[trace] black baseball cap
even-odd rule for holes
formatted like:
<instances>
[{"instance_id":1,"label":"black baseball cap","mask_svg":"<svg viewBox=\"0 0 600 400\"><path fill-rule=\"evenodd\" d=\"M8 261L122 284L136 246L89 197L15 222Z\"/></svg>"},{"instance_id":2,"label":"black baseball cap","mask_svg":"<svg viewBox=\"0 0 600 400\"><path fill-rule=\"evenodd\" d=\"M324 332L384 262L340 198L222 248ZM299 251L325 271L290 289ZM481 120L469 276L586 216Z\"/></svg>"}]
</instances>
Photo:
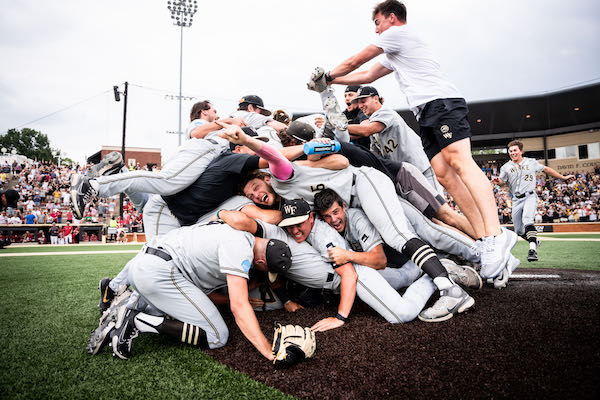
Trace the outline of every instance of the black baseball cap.
<instances>
[{"instance_id":1,"label":"black baseball cap","mask_svg":"<svg viewBox=\"0 0 600 400\"><path fill-rule=\"evenodd\" d=\"M269 140L268 138L259 136L255 129L251 127L241 127L242 131L247 135L253 137L258 140L265 142L268 142ZM236 146L239 146L237 144L233 143L230 142L230 150L234 150Z\"/></svg>"},{"instance_id":2,"label":"black baseball cap","mask_svg":"<svg viewBox=\"0 0 600 400\"><path fill-rule=\"evenodd\" d=\"M292 121L289 125L285 131L286 134L292 138L302 143L306 143L314 138L315 132L314 128L309 124L299 121Z\"/></svg>"},{"instance_id":3,"label":"black baseball cap","mask_svg":"<svg viewBox=\"0 0 600 400\"><path fill-rule=\"evenodd\" d=\"M354 92L354 93L358 92L358 90L362 87L359 85L350 85L348 86L347 86L344 92L345 93L350 92Z\"/></svg>"},{"instance_id":4,"label":"black baseball cap","mask_svg":"<svg viewBox=\"0 0 600 400\"><path fill-rule=\"evenodd\" d=\"M264 108L264 104L262 99L259 96L255 95L248 95L243 97L242 97L239 102L238 107L244 104L250 104L260 109L262 114L266 116L270 116L271 115L271 111L267 110L269 109Z\"/></svg>"},{"instance_id":5,"label":"black baseball cap","mask_svg":"<svg viewBox=\"0 0 600 400\"><path fill-rule=\"evenodd\" d=\"M290 200L284 200L281 206L282 217L282 221L278 224L280 227L284 227L298 224L306 221L309 217L311 210L310 205L303 199L294 199Z\"/></svg>"},{"instance_id":6,"label":"black baseball cap","mask_svg":"<svg viewBox=\"0 0 600 400\"><path fill-rule=\"evenodd\" d=\"M6 199L6 207L17 208L17 203L20 198L20 197L19 193L15 190L10 189L5 191L0 191L0 196L4 195ZM1 207L0 208L4 208L5 207L1 204L0 203Z\"/></svg>"},{"instance_id":7,"label":"black baseball cap","mask_svg":"<svg viewBox=\"0 0 600 400\"><path fill-rule=\"evenodd\" d=\"M379 96L378 92L374 87L370 86L363 86L358 89L357 93L357 97L352 101L353 103L358 101L358 99L363 98L374 96Z\"/></svg>"},{"instance_id":8,"label":"black baseball cap","mask_svg":"<svg viewBox=\"0 0 600 400\"><path fill-rule=\"evenodd\" d=\"M273 283L276 279L278 273L282 273L286 271L291 267L292 259L291 251L288 245L283 241L276 239L270 239L267 244L266 251L266 258L269 281Z\"/></svg>"}]
</instances>

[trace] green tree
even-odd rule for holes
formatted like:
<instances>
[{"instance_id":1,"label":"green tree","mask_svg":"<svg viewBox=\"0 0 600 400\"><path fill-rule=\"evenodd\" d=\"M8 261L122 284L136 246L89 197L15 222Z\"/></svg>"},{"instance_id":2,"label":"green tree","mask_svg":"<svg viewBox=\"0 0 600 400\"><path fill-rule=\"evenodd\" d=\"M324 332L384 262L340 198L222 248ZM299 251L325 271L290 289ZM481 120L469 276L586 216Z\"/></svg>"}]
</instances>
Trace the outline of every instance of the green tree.
<instances>
[{"instance_id":1,"label":"green tree","mask_svg":"<svg viewBox=\"0 0 600 400\"><path fill-rule=\"evenodd\" d=\"M0 146L7 148L9 151L16 148L17 154L23 155L33 160L57 162L58 158L53 156L52 152L55 151L59 155L61 150L52 149L47 135L35 130L28 128L24 128L20 130L11 129L4 135L0 136Z\"/></svg>"}]
</instances>

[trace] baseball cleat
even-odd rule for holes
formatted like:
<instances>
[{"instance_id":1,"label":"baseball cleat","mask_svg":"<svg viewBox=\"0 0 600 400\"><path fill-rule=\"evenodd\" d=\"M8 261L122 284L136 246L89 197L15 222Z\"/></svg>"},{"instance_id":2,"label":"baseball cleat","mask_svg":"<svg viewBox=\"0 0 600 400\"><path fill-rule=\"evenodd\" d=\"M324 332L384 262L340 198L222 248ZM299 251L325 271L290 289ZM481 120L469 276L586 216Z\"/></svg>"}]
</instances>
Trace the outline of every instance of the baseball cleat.
<instances>
[{"instance_id":1,"label":"baseball cleat","mask_svg":"<svg viewBox=\"0 0 600 400\"><path fill-rule=\"evenodd\" d=\"M512 231L502 228L500 235L488 237L484 238L481 247L481 262L482 266L480 272L481 278L494 278L498 276L507 265L511 255L511 251L517 242L518 236Z\"/></svg>"},{"instance_id":2,"label":"baseball cleat","mask_svg":"<svg viewBox=\"0 0 600 400\"><path fill-rule=\"evenodd\" d=\"M473 306L475 302L473 298L467 294L464 290L457 285L454 285L447 289L440 290L440 298L435 302L433 306L422 311L418 316L421 321L428 322L440 322L448 320L454 315L465 311Z\"/></svg>"},{"instance_id":3,"label":"baseball cleat","mask_svg":"<svg viewBox=\"0 0 600 400\"><path fill-rule=\"evenodd\" d=\"M538 257L537 252L535 249L530 249L528 253L527 259L529 263L530 262L538 261Z\"/></svg>"},{"instance_id":4,"label":"baseball cleat","mask_svg":"<svg viewBox=\"0 0 600 400\"><path fill-rule=\"evenodd\" d=\"M109 175L119 173L121 169L124 165L123 159L121 153L115 151L105 155L101 161L97 164L93 165L87 169L86 176L91 179L104 175Z\"/></svg>"},{"instance_id":5,"label":"baseball cleat","mask_svg":"<svg viewBox=\"0 0 600 400\"><path fill-rule=\"evenodd\" d=\"M468 266L458 265L453 261L445 258L440 260L440 261L445 268L448 273L450 278L456 283L465 288L476 289L481 289L483 282L476 270Z\"/></svg>"},{"instance_id":6,"label":"baseball cleat","mask_svg":"<svg viewBox=\"0 0 600 400\"><path fill-rule=\"evenodd\" d=\"M95 355L105 346L109 344L110 340L110 333L114 330L117 321L118 313L121 308L125 309L132 291L125 291L117 296L113 301L113 305L104 312L101 317L98 328L94 330L88 342L87 351L90 355Z\"/></svg>"},{"instance_id":7,"label":"baseball cleat","mask_svg":"<svg viewBox=\"0 0 600 400\"><path fill-rule=\"evenodd\" d=\"M307 88L316 92L319 93L323 92L327 87L327 83L325 77L325 73L324 69L320 67L316 67L312 74L311 74L309 82L307 84Z\"/></svg>"},{"instance_id":8,"label":"baseball cleat","mask_svg":"<svg viewBox=\"0 0 600 400\"><path fill-rule=\"evenodd\" d=\"M112 343L113 355L122 359L129 359L131 355L131 344L134 338L138 337L139 331L135 325L134 317L140 312L124 307L119 309L117 316L117 320L115 324L115 328L112 334Z\"/></svg>"},{"instance_id":9,"label":"baseball cleat","mask_svg":"<svg viewBox=\"0 0 600 400\"><path fill-rule=\"evenodd\" d=\"M74 174L71 179L71 187L70 191L71 197L71 207L74 214L78 219L82 220L86 205L92 201L97 196L97 190L94 189L90 183L90 179L79 174Z\"/></svg>"},{"instance_id":10,"label":"baseball cleat","mask_svg":"<svg viewBox=\"0 0 600 400\"><path fill-rule=\"evenodd\" d=\"M495 289L501 289L506 287L510 276L511 276L513 271L520 265L520 260L515 257L511 254L509 261L506 268L502 271L500 275L493 279L492 283L493 283Z\"/></svg>"},{"instance_id":11,"label":"baseball cleat","mask_svg":"<svg viewBox=\"0 0 600 400\"><path fill-rule=\"evenodd\" d=\"M102 278L99 283L100 296L100 300L98 306L100 313L103 314L110 306L116 294L109 286L111 279L109 278Z\"/></svg>"},{"instance_id":12,"label":"baseball cleat","mask_svg":"<svg viewBox=\"0 0 600 400\"><path fill-rule=\"evenodd\" d=\"M348 122L346 116L342 113L336 100L330 97L325 101L324 105L324 109L326 118L326 122L339 131L343 131L347 130Z\"/></svg>"}]
</instances>

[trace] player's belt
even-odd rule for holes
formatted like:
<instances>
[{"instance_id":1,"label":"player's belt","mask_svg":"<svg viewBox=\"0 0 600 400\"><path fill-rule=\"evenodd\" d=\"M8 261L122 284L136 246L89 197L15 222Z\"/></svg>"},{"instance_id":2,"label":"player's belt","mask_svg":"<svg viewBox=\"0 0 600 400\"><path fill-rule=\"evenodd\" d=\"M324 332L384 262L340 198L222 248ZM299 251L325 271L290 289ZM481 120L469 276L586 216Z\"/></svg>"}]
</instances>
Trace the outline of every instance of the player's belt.
<instances>
[{"instance_id":1,"label":"player's belt","mask_svg":"<svg viewBox=\"0 0 600 400\"><path fill-rule=\"evenodd\" d=\"M150 247L146 247L145 252L145 253L149 254L154 255L161 258L166 261L171 261L172 257L166 252L160 249Z\"/></svg>"},{"instance_id":2,"label":"player's belt","mask_svg":"<svg viewBox=\"0 0 600 400\"><path fill-rule=\"evenodd\" d=\"M520 194L515 194L515 196L517 199L521 199L525 197L527 195L533 194L535 192L531 191L529 192L528 192Z\"/></svg>"}]
</instances>

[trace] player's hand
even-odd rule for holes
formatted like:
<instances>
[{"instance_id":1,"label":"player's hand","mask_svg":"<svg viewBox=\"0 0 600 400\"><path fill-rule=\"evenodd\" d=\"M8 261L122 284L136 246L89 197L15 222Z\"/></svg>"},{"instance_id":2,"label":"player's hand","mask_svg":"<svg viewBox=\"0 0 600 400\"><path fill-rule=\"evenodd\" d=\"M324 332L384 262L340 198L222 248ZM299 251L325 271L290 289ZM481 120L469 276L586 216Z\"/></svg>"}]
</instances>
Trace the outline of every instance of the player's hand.
<instances>
[{"instance_id":1,"label":"player's hand","mask_svg":"<svg viewBox=\"0 0 600 400\"><path fill-rule=\"evenodd\" d=\"M309 141L312 142L316 142L324 144L332 144L333 142L333 140L329 138L325 137L321 137L319 138L314 138Z\"/></svg>"},{"instance_id":2,"label":"player's hand","mask_svg":"<svg viewBox=\"0 0 600 400\"><path fill-rule=\"evenodd\" d=\"M311 327L311 330L317 332L322 332L340 327L345 324L344 323L344 322L334 317L329 317L323 319L319 321Z\"/></svg>"},{"instance_id":3,"label":"player's hand","mask_svg":"<svg viewBox=\"0 0 600 400\"><path fill-rule=\"evenodd\" d=\"M332 248L328 248L328 252L329 256L333 262L337 265L343 265L351 261L350 257L351 255L349 251L339 247L330 247Z\"/></svg>"},{"instance_id":4,"label":"player's hand","mask_svg":"<svg viewBox=\"0 0 600 400\"><path fill-rule=\"evenodd\" d=\"M304 308L303 306L295 302L290 300L284 306L284 307L287 312L295 312Z\"/></svg>"},{"instance_id":5,"label":"player's hand","mask_svg":"<svg viewBox=\"0 0 600 400\"><path fill-rule=\"evenodd\" d=\"M322 128L325 122L325 118L320 116L316 116L314 120L315 125L320 129Z\"/></svg>"},{"instance_id":6,"label":"player's hand","mask_svg":"<svg viewBox=\"0 0 600 400\"><path fill-rule=\"evenodd\" d=\"M246 123L242 118L236 117L232 118L229 118L229 123L232 125L236 125L240 127L248 126L247 125Z\"/></svg>"},{"instance_id":7,"label":"player's hand","mask_svg":"<svg viewBox=\"0 0 600 400\"><path fill-rule=\"evenodd\" d=\"M219 133L219 136L235 144L241 145L245 145L248 141L248 137L239 126L235 125L228 124L218 120L214 122L223 128L223 132Z\"/></svg>"},{"instance_id":8,"label":"player's hand","mask_svg":"<svg viewBox=\"0 0 600 400\"><path fill-rule=\"evenodd\" d=\"M250 297L248 299L250 304L252 308L259 308L263 307L264 303L261 299Z\"/></svg>"},{"instance_id":9,"label":"player's hand","mask_svg":"<svg viewBox=\"0 0 600 400\"><path fill-rule=\"evenodd\" d=\"M568 181L574 179L575 179L575 175L566 175L564 180Z\"/></svg>"}]
</instances>

